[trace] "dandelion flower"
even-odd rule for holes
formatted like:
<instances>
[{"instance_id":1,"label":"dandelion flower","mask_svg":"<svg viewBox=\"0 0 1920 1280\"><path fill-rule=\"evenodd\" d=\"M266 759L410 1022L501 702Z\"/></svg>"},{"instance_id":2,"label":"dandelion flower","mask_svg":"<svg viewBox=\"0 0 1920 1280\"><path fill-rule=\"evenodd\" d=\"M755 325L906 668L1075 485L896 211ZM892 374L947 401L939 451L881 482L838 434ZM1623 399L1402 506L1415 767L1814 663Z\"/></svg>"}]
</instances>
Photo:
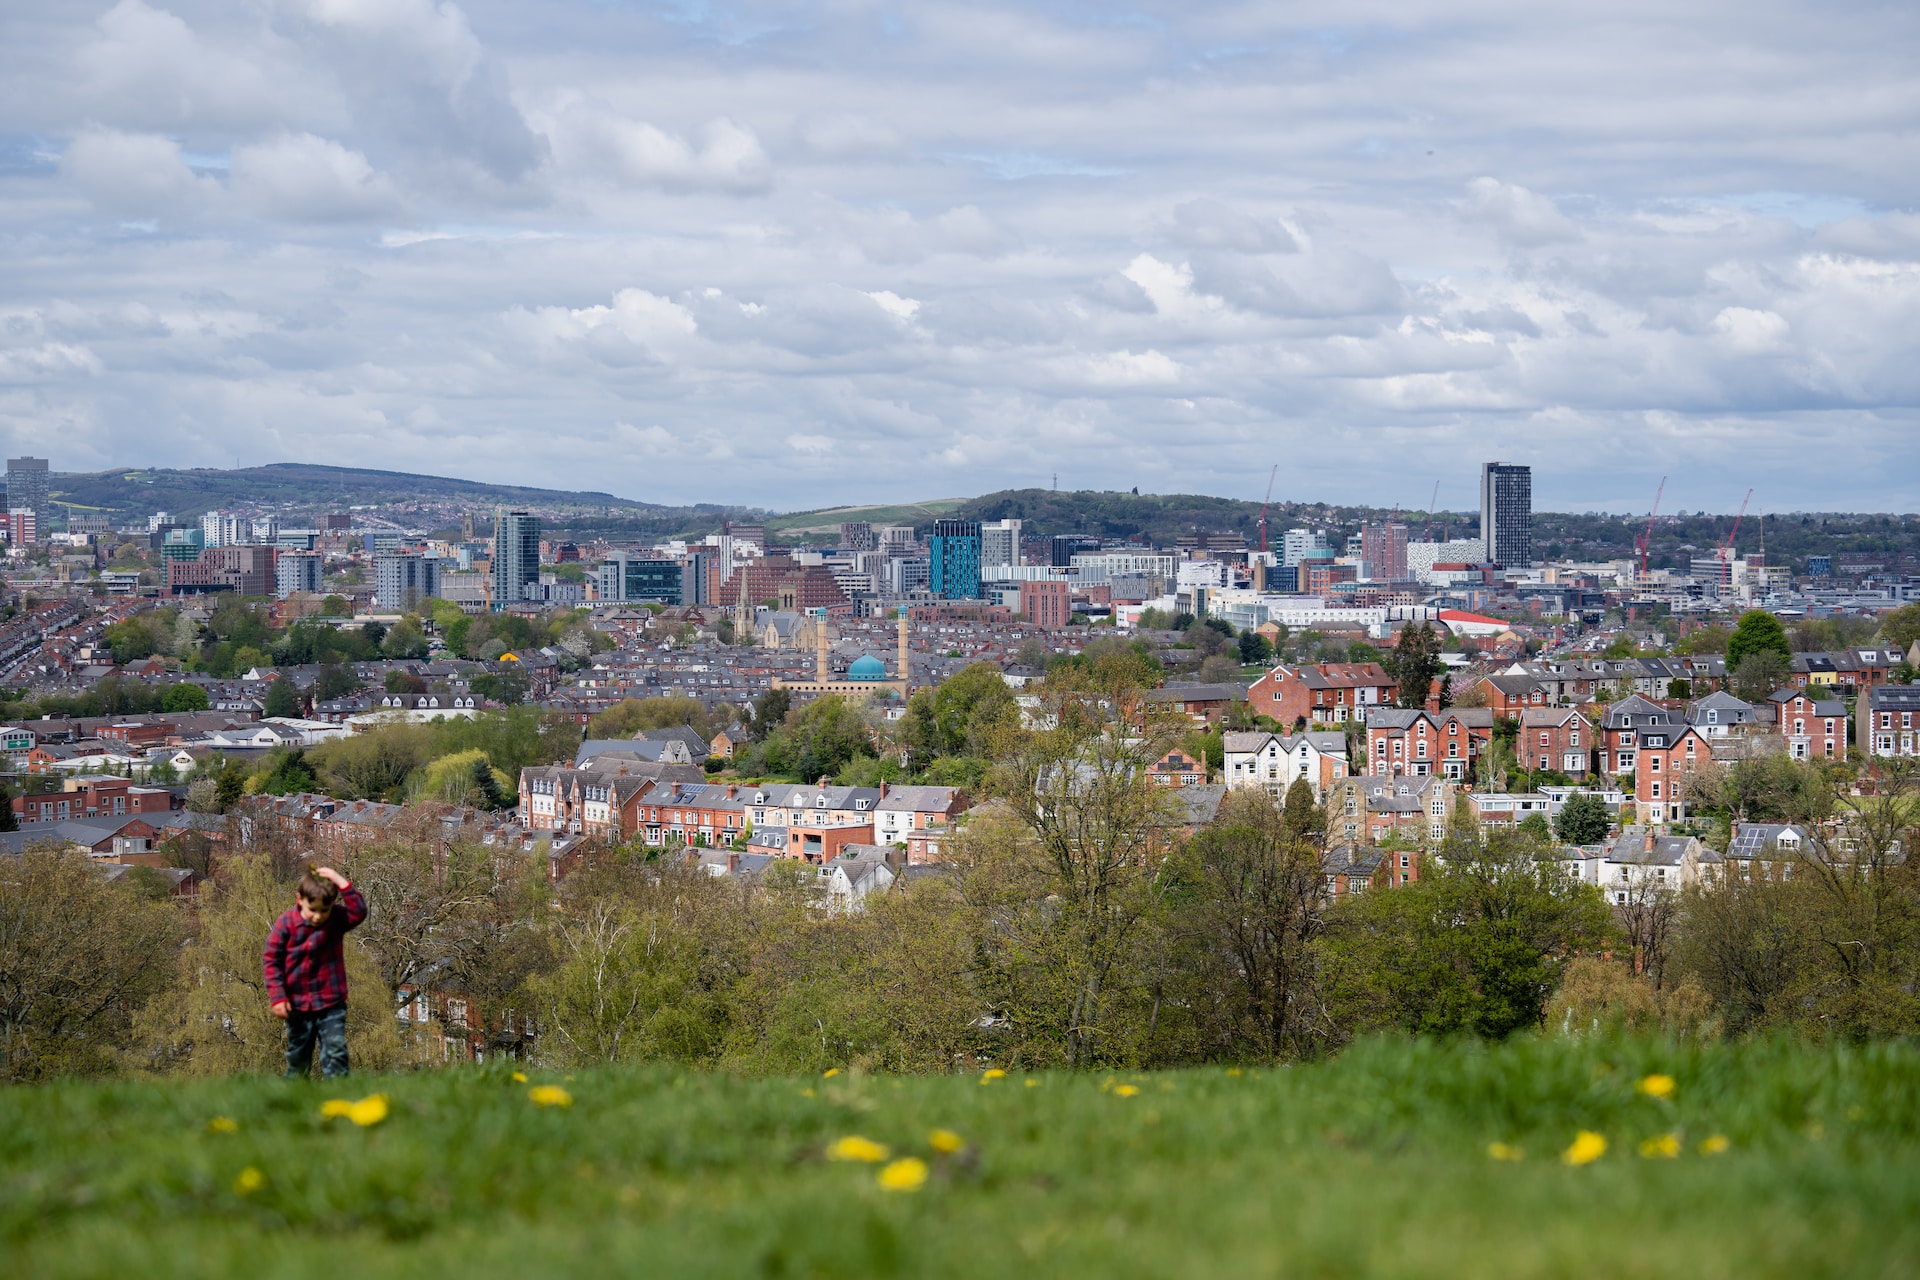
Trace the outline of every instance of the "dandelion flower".
<instances>
[{"instance_id":1,"label":"dandelion flower","mask_svg":"<svg viewBox=\"0 0 1920 1280\"><path fill-rule=\"evenodd\" d=\"M1699 1145L1699 1151L1705 1155L1716 1155L1724 1153L1730 1149L1730 1140L1723 1134L1714 1134L1704 1139Z\"/></svg>"},{"instance_id":2,"label":"dandelion flower","mask_svg":"<svg viewBox=\"0 0 1920 1280\"><path fill-rule=\"evenodd\" d=\"M207 1127L209 1132L217 1134L230 1134L236 1132L239 1126L234 1119L224 1116L216 1116L209 1121Z\"/></svg>"},{"instance_id":3,"label":"dandelion flower","mask_svg":"<svg viewBox=\"0 0 1920 1280\"><path fill-rule=\"evenodd\" d=\"M232 1185L236 1195L249 1196L263 1188L266 1182L266 1176L256 1167L248 1166L237 1175Z\"/></svg>"},{"instance_id":4,"label":"dandelion flower","mask_svg":"<svg viewBox=\"0 0 1920 1280\"><path fill-rule=\"evenodd\" d=\"M528 1098L535 1106L569 1108L573 1100L571 1094L563 1088L553 1085L535 1086L528 1091Z\"/></svg>"},{"instance_id":5,"label":"dandelion flower","mask_svg":"<svg viewBox=\"0 0 1920 1280\"><path fill-rule=\"evenodd\" d=\"M832 1078L842 1073L838 1067L832 1067L823 1072L822 1078Z\"/></svg>"},{"instance_id":6,"label":"dandelion flower","mask_svg":"<svg viewBox=\"0 0 1920 1280\"><path fill-rule=\"evenodd\" d=\"M802 1096L809 1098L813 1098L817 1096L816 1091L810 1087L802 1090Z\"/></svg>"},{"instance_id":7,"label":"dandelion flower","mask_svg":"<svg viewBox=\"0 0 1920 1280\"><path fill-rule=\"evenodd\" d=\"M1678 1135L1670 1132L1645 1139L1639 1145L1639 1155L1644 1158L1677 1158L1680 1152L1681 1144Z\"/></svg>"},{"instance_id":8,"label":"dandelion flower","mask_svg":"<svg viewBox=\"0 0 1920 1280\"><path fill-rule=\"evenodd\" d=\"M1243 1075L1243 1069L1239 1067L1230 1067L1226 1069L1225 1074L1232 1077L1238 1077Z\"/></svg>"},{"instance_id":9,"label":"dandelion flower","mask_svg":"<svg viewBox=\"0 0 1920 1280\"><path fill-rule=\"evenodd\" d=\"M1516 1145L1496 1141L1489 1144L1487 1148L1487 1155L1494 1160L1508 1162L1519 1162L1525 1157L1521 1148Z\"/></svg>"},{"instance_id":10,"label":"dandelion flower","mask_svg":"<svg viewBox=\"0 0 1920 1280\"><path fill-rule=\"evenodd\" d=\"M323 1118L340 1118L349 1116L354 1105L351 1101L344 1099L327 1099L322 1105L320 1112Z\"/></svg>"},{"instance_id":11,"label":"dandelion flower","mask_svg":"<svg viewBox=\"0 0 1920 1280\"><path fill-rule=\"evenodd\" d=\"M1118 1084L1112 1090L1113 1095L1123 1098L1129 1098L1137 1095L1140 1091L1137 1086L1130 1084Z\"/></svg>"},{"instance_id":12,"label":"dandelion flower","mask_svg":"<svg viewBox=\"0 0 1920 1280\"><path fill-rule=\"evenodd\" d=\"M1598 1159L1605 1154L1609 1144L1604 1136L1592 1131L1580 1131L1573 1142L1562 1154L1561 1158L1564 1163L1575 1166L1585 1165Z\"/></svg>"},{"instance_id":13,"label":"dandelion flower","mask_svg":"<svg viewBox=\"0 0 1920 1280\"><path fill-rule=\"evenodd\" d=\"M1647 1096L1658 1099L1669 1099L1673 1096L1676 1086L1675 1078L1670 1075L1657 1073L1648 1075L1639 1081L1636 1087L1639 1092Z\"/></svg>"},{"instance_id":14,"label":"dandelion flower","mask_svg":"<svg viewBox=\"0 0 1920 1280\"><path fill-rule=\"evenodd\" d=\"M933 1149L944 1154L954 1154L963 1150L967 1144L961 1136L949 1129L935 1129L929 1135L928 1142Z\"/></svg>"},{"instance_id":15,"label":"dandelion flower","mask_svg":"<svg viewBox=\"0 0 1920 1280\"><path fill-rule=\"evenodd\" d=\"M1005 1070L997 1068L990 1068L982 1073L981 1081L983 1084L997 1080L1004 1079L1007 1074Z\"/></svg>"},{"instance_id":16,"label":"dandelion flower","mask_svg":"<svg viewBox=\"0 0 1920 1280\"><path fill-rule=\"evenodd\" d=\"M905 1157L889 1164L877 1174L877 1183L884 1190L898 1192L916 1192L925 1184L928 1176L928 1165L916 1157Z\"/></svg>"},{"instance_id":17,"label":"dandelion flower","mask_svg":"<svg viewBox=\"0 0 1920 1280\"><path fill-rule=\"evenodd\" d=\"M890 1153L886 1146L858 1135L850 1135L837 1140L828 1147L826 1153L829 1159L839 1161L878 1163L886 1160Z\"/></svg>"},{"instance_id":18,"label":"dandelion flower","mask_svg":"<svg viewBox=\"0 0 1920 1280\"><path fill-rule=\"evenodd\" d=\"M524 1072L516 1071L511 1074L512 1083L527 1083L528 1077Z\"/></svg>"},{"instance_id":19,"label":"dandelion flower","mask_svg":"<svg viewBox=\"0 0 1920 1280\"><path fill-rule=\"evenodd\" d=\"M389 1105L387 1097L382 1094L374 1094L350 1105L346 1114L348 1119L358 1127L371 1127L384 1121L389 1116Z\"/></svg>"},{"instance_id":20,"label":"dandelion flower","mask_svg":"<svg viewBox=\"0 0 1920 1280\"><path fill-rule=\"evenodd\" d=\"M1029 1078L1024 1081L1025 1087L1030 1088L1035 1088L1040 1087L1041 1081L1033 1078Z\"/></svg>"}]
</instances>

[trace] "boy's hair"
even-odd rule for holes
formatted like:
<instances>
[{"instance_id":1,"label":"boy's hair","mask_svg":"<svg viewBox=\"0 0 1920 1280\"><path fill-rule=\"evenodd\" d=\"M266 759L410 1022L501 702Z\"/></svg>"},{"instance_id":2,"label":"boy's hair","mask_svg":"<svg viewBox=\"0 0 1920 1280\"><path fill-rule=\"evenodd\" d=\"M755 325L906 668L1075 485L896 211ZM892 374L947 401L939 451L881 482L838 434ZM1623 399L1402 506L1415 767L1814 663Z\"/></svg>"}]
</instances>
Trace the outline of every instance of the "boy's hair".
<instances>
[{"instance_id":1,"label":"boy's hair","mask_svg":"<svg viewBox=\"0 0 1920 1280\"><path fill-rule=\"evenodd\" d=\"M330 908L335 905L339 895L338 887L329 881L325 881L309 873L302 876L297 887L298 896L317 908Z\"/></svg>"}]
</instances>

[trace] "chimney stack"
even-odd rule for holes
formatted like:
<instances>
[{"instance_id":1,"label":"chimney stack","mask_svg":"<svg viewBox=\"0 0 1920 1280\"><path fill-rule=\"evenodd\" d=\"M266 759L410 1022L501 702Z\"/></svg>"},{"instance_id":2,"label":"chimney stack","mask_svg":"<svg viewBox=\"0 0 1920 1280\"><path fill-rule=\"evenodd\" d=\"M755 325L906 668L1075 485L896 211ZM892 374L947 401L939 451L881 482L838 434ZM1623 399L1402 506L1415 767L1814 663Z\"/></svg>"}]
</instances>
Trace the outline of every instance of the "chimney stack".
<instances>
[{"instance_id":1,"label":"chimney stack","mask_svg":"<svg viewBox=\"0 0 1920 1280\"><path fill-rule=\"evenodd\" d=\"M1654 850L1656 841L1655 830L1650 824L1646 831L1644 846L1644 852L1651 854Z\"/></svg>"}]
</instances>

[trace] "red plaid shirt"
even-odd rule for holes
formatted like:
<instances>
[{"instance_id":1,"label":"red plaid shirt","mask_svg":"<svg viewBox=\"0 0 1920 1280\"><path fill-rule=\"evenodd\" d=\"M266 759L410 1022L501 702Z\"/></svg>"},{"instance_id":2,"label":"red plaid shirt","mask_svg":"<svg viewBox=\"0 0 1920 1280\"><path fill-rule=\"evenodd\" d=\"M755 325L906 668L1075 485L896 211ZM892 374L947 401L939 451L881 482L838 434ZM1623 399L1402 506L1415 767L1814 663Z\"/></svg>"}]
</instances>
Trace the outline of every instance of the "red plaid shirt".
<instances>
[{"instance_id":1,"label":"red plaid shirt","mask_svg":"<svg viewBox=\"0 0 1920 1280\"><path fill-rule=\"evenodd\" d=\"M288 1000L294 1010L310 1013L346 1003L348 992L343 950L344 935L367 917L366 901L350 884L341 893L327 920L317 927L304 921L297 907L284 912L272 927L264 953L264 975L270 1004Z\"/></svg>"}]
</instances>

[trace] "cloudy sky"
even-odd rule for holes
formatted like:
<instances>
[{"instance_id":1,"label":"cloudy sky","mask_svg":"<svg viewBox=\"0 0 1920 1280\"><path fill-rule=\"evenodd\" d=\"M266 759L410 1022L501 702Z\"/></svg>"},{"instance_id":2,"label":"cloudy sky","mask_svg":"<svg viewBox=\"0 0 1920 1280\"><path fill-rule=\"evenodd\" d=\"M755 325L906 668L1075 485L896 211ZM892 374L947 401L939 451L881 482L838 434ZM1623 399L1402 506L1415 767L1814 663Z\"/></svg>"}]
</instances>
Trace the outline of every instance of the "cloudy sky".
<instances>
[{"instance_id":1,"label":"cloudy sky","mask_svg":"<svg viewBox=\"0 0 1920 1280\"><path fill-rule=\"evenodd\" d=\"M1667 473L1666 510L1731 510L1751 485L1756 510L1915 508L1920 417L1920 9L1834 0L1374 3L696 0L0 0L0 445L51 457L56 469L319 461L613 492L645 500L754 502L782 509L919 499L1033 485L1259 496L1278 462L1277 496L1424 506L1472 507L1480 460L1531 462L1541 508L1643 510Z\"/></svg>"}]
</instances>

